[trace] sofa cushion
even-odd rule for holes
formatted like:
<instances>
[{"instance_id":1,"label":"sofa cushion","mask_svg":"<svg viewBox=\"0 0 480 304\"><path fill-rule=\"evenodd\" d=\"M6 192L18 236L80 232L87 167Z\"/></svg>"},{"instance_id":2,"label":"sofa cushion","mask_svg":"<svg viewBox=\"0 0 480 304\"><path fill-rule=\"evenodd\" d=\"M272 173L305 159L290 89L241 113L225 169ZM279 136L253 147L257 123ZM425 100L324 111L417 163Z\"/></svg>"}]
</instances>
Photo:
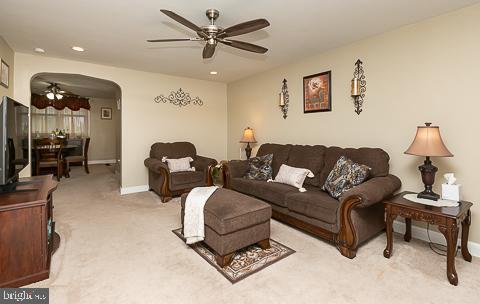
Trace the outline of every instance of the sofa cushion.
<instances>
[{"instance_id":1,"label":"sofa cushion","mask_svg":"<svg viewBox=\"0 0 480 304\"><path fill-rule=\"evenodd\" d=\"M284 207L286 207L286 203L285 201L287 193L298 193L298 189L294 187L285 184L275 183L271 183L264 181L260 181L250 180L242 178L231 178L231 188L236 191L257 197L264 200L277 205Z\"/></svg>"},{"instance_id":2,"label":"sofa cushion","mask_svg":"<svg viewBox=\"0 0 480 304\"><path fill-rule=\"evenodd\" d=\"M301 192L291 193L286 196L286 202L289 210L311 218L317 219L324 222L332 224L337 223L337 210L340 206L340 202L322 191L307 191L305 192Z\"/></svg>"},{"instance_id":3,"label":"sofa cushion","mask_svg":"<svg viewBox=\"0 0 480 304\"><path fill-rule=\"evenodd\" d=\"M212 195L205 204L204 211L204 224L209 227L219 234L223 235L230 233L269 221L271 217L271 206L268 204L252 197L227 189L217 189ZM187 194L183 194L181 201L182 210L184 210L185 203Z\"/></svg>"},{"instance_id":4,"label":"sofa cushion","mask_svg":"<svg viewBox=\"0 0 480 304\"><path fill-rule=\"evenodd\" d=\"M311 170L315 176L312 178L306 177L305 184L319 187L324 184L320 184L320 173L324 166L324 158L326 147L322 145L316 145L312 146L306 145L292 145L288 158L287 165L300 168L305 168Z\"/></svg>"},{"instance_id":5,"label":"sofa cushion","mask_svg":"<svg viewBox=\"0 0 480 304\"><path fill-rule=\"evenodd\" d=\"M384 150L377 148L350 148L328 147L325 153L325 165L320 175L320 183L323 185L338 159L343 155L357 163L365 165L371 168L369 178L383 176L387 176L389 172L389 155Z\"/></svg>"},{"instance_id":6,"label":"sofa cushion","mask_svg":"<svg viewBox=\"0 0 480 304\"><path fill-rule=\"evenodd\" d=\"M272 176L276 176L281 165L286 164L288 159L290 150L293 145L286 144L288 145L274 144L269 143L265 144L262 144L257 152L256 156L261 156L269 154L273 154L272 168L273 172L272 171Z\"/></svg>"},{"instance_id":7,"label":"sofa cushion","mask_svg":"<svg viewBox=\"0 0 480 304\"><path fill-rule=\"evenodd\" d=\"M176 159L186 157L191 157L195 159L196 151L195 147L192 143L188 142L175 142L171 143L156 143L151 146L150 157L159 159L160 160L165 157L172 159Z\"/></svg>"},{"instance_id":8,"label":"sofa cushion","mask_svg":"<svg viewBox=\"0 0 480 304\"><path fill-rule=\"evenodd\" d=\"M249 167L247 172L244 177L244 178L252 180L256 180L265 181L272 178L272 164L273 154L266 154L268 155L254 157L248 160L248 165Z\"/></svg>"},{"instance_id":9,"label":"sofa cushion","mask_svg":"<svg viewBox=\"0 0 480 304\"><path fill-rule=\"evenodd\" d=\"M170 183L172 188L177 188L180 186L185 186L191 184L195 184L199 183L204 182L205 177L205 173L201 171L189 171L187 172L174 172L170 174Z\"/></svg>"},{"instance_id":10,"label":"sofa cushion","mask_svg":"<svg viewBox=\"0 0 480 304\"><path fill-rule=\"evenodd\" d=\"M326 191L334 198L339 199L342 194L347 191L360 184L366 180L369 174L370 168L364 165L358 164L349 159L344 156L341 156L336 163L334 167L328 176L326 181L322 189Z\"/></svg>"}]
</instances>

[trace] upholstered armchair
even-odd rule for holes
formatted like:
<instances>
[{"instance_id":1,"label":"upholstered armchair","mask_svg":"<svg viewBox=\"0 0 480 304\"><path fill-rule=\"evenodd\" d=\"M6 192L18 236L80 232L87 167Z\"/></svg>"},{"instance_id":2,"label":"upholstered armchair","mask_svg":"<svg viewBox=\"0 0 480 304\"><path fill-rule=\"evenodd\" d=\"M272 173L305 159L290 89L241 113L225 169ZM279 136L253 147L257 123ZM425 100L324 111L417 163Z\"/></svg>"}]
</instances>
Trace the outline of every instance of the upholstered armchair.
<instances>
[{"instance_id":1,"label":"upholstered armchair","mask_svg":"<svg viewBox=\"0 0 480 304\"><path fill-rule=\"evenodd\" d=\"M186 142L175 142L173 143L156 143L151 146L150 157L145 159L144 163L149 172L149 188L160 196L163 203L168 202L173 196L177 196L189 191L194 187L209 186L213 184L210 172L211 168L217 164L216 160L210 158L197 155L195 147L192 143ZM170 172L167 164L161 161L165 157L171 159L175 159L187 157L191 157L194 161L190 164L195 167L195 171L177 172Z\"/></svg>"}]
</instances>

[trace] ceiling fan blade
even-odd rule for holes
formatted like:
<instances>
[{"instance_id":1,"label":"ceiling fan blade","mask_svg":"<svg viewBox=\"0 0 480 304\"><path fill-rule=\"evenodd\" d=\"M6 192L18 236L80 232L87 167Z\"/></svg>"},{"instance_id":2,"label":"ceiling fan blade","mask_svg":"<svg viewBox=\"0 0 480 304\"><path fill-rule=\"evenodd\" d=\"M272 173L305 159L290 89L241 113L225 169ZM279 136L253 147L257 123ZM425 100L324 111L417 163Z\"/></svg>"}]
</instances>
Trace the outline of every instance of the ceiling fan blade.
<instances>
[{"instance_id":1,"label":"ceiling fan blade","mask_svg":"<svg viewBox=\"0 0 480 304\"><path fill-rule=\"evenodd\" d=\"M233 40L219 40L219 42L232 47L248 51L258 53L265 53L269 50L267 48L253 44L241 41Z\"/></svg>"},{"instance_id":2,"label":"ceiling fan blade","mask_svg":"<svg viewBox=\"0 0 480 304\"><path fill-rule=\"evenodd\" d=\"M210 58L214 55L216 44L211 44L207 43L204 48L203 51L202 55L204 59L206 59Z\"/></svg>"},{"instance_id":3,"label":"ceiling fan blade","mask_svg":"<svg viewBox=\"0 0 480 304\"><path fill-rule=\"evenodd\" d=\"M166 42L183 41L194 41L203 40L199 38L175 38L173 39L157 39L147 40L147 42Z\"/></svg>"},{"instance_id":4,"label":"ceiling fan blade","mask_svg":"<svg viewBox=\"0 0 480 304\"><path fill-rule=\"evenodd\" d=\"M202 29L193 23L177 14L171 11L163 9L160 10L160 11L169 17L180 23L196 32L202 32Z\"/></svg>"},{"instance_id":5,"label":"ceiling fan blade","mask_svg":"<svg viewBox=\"0 0 480 304\"><path fill-rule=\"evenodd\" d=\"M265 19L257 19L245 22L230 27L225 29L216 36L220 38L236 36L252 32L266 27L270 25L270 23Z\"/></svg>"}]
</instances>

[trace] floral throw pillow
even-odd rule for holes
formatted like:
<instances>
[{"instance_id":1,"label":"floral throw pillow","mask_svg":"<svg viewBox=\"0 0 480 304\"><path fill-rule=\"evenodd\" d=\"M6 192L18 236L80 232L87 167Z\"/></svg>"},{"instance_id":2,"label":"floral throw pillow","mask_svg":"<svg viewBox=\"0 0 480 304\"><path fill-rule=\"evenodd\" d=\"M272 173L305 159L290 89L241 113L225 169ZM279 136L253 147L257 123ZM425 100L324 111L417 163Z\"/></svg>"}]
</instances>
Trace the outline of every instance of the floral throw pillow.
<instances>
[{"instance_id":1,"label":"floral throw pillow","mask_svg":"<svg viewBox=\"0 0 480 304\"><path fill-rule=\"evenodd\" d=\"M371 169L368 166L359 164L356 163L344 156L341 156L337 161L333 169L329 174L325 183L322 189L327 192L333 197L337 199L346 191L360 184L366 180Z\"/></svg>"},{"instance_id":2,"label":"floral throw pillow","mask_svg":"<svg viewBox=\"0 0 480 304\"><path fill-rule=\"evenodd\" d=\"M244 177L245 179L259 180L266 181L272 178L272 168L273 154L267 154L267 155L251 158L249 160L249 167L248 171Z\"/></svg>"}]
</instances>

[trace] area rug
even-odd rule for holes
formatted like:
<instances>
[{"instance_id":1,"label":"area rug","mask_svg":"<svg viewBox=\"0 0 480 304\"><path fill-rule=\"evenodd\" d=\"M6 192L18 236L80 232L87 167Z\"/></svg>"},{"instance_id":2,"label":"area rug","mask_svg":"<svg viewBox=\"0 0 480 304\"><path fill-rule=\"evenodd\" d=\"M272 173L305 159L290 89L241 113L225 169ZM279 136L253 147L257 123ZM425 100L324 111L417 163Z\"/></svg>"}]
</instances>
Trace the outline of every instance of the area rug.
<instances>
[{"instance_id":1,"label":"area rug","mask_svg":"<svg viewBox=\"0 0 480 304\"><path fill-rule=\"evenodd\" d=\"M234 257L230 265L223 268L219 267L215 260L215 258L210 249L202 242L197 243L189 246L214 267L226 278L233 284L273 264L294 253L294 250L274 240L270 239L271 248L264 250L255 245L250 246L237 252ZM171 231L184 241L181 231L183 229L179 228Z\"/></svg>"}]
</instances>

